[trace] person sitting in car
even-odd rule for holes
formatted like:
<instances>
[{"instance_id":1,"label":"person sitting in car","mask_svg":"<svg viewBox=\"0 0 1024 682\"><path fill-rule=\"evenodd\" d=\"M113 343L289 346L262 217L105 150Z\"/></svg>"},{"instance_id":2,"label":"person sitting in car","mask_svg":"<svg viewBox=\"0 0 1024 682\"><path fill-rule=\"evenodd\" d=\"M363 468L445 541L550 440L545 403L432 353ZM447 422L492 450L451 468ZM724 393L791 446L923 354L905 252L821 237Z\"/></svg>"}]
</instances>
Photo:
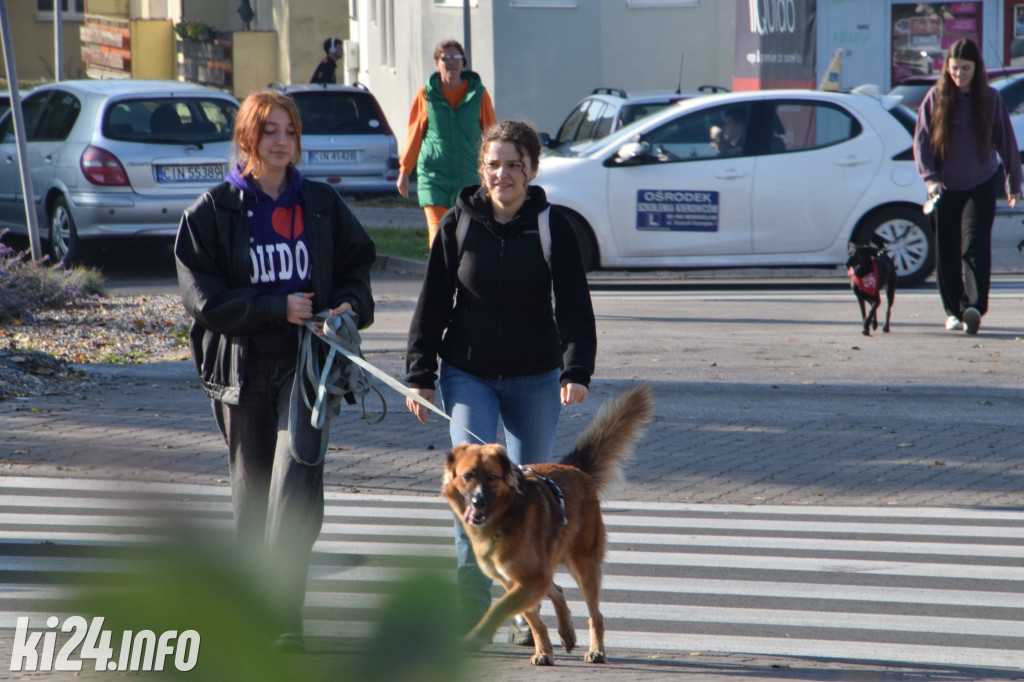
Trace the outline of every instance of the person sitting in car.
<instances>
[{"instance_id":1,"label":"person sitting in car","mask_svg":"<svg viewBox=\"0 0 1024 682\"><path fill-rule=\"evenodd\" d=\"M737 155L742 153L745 139L746 123L745 111L741 108L733 107L724 112L723 126L712 126L710 130L711 145L718 155L723 156Z\"/></svg>"}]
</instances>

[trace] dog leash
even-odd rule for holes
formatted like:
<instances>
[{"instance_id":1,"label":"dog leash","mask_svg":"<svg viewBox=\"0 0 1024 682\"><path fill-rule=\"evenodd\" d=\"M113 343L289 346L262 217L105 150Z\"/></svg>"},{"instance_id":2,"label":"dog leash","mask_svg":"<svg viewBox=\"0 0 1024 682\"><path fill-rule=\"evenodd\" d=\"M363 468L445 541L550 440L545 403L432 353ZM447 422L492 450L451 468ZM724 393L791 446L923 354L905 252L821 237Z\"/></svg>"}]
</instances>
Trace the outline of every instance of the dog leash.
<instances>
[{"instance_id":1,"label":"dog leash","mask_svg":"<svg viewBox=\"0 0 1024 682\"><path fill-rule=\"evenodd\" d=\"M312 335L316 335L331 348L328 354L317 390L317 403L321 403L320 396L325 395L328 390L324 380L329 373L330 366L334 361L335 354L340 354L403 396L432 411L462 429L482 444L487 442L448 415L444 411L407 388L388 374L365 360L358 351L358 347L351 349L342 343L335 329L340 323L335 319L342 316L330 316L325 319L319 329L323 335L317 334L318 327L310 320L305 320L304 324Z\"/></svg>"}]
</instances>

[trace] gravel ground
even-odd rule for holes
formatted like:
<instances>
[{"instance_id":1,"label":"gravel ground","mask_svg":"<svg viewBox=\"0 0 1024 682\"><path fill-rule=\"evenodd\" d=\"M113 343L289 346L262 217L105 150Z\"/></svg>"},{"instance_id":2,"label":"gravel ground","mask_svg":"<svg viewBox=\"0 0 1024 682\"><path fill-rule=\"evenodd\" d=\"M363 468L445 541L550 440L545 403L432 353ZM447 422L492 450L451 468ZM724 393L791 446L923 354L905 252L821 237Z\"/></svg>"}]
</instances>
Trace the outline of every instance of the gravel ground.
<instances>
[{"instance_id":1,"label":"gravel ground","mask_svg":"<svg viewBox=\"0 0 1024 682\"><path fill-rule=\"evenodd\" d=\"M189 319L177 295L131 296L105 296L82 299L67 307L37 311L25 318L0 324L0 400L35 395L57 395L80 389L95 381L89 374L75 367L95 363L156 361L188 358L187 338Z\"/></svg>"}]
</instances>

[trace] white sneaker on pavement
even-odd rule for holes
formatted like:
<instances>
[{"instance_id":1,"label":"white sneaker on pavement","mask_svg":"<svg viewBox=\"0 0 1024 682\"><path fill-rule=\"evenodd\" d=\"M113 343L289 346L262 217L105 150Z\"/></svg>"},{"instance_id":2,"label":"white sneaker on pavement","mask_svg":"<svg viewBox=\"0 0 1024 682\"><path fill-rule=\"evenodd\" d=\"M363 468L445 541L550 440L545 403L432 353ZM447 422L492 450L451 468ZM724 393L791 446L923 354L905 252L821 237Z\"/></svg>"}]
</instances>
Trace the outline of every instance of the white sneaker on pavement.
<instances>
[{"instance_id":1,"label":"white sneaker on pavement","mask_svg":"<svg viewBox=\"0 0 1024 682\"><path fill-rule=\"evenodd\" d=\"M945 328L949 331L957 331L962 330L963 326L960 320L954 316L949 316L946 321Z\"/></svg>"}]
</instances>

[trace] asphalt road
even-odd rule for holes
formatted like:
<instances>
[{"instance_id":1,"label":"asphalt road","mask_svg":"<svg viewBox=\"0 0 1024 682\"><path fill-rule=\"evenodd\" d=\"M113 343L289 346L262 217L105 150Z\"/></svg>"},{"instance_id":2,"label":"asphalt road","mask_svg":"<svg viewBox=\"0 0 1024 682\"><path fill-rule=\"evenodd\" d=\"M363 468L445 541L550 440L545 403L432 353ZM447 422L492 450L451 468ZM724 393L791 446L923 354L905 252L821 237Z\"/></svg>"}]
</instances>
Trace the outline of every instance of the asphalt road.
<instances>
[{"instance_id":1,"label":"asphalt road","mask_svg":"<svg viewBox=\"0 0 1024 682\"><path fill-rule=\"evenodd\" d=\"M861 335L858 308L841 272L835 270L662 273L593 273L592 285L599 337L598 368L588 403L565 410L556 449L563 452L603 400L638 379L654 384L658 410L618 499L648 506L695 505L687 514L816 514L826 518L873 513L886 520L919 513L1020 515L1023 474L1019 460L1024 431L1024 283L1015 246L1023 231L1016 216L1002 215L995 234L997 270L990 309L977 336L948 332L934 286L897 291L890 334ZM123 382L84 399L56 398L9 412L12 469L25 475L83 480L131 475L154 483L223 484L223 450L187 362L158 365L95 367ZM335 488L367 494L437 496L437 449L445 447L446 431L436 418L422 427L395 402L385 428L334 429L338 445L325 476ZM996 669L870 666L808 653L782 659L745 654L659 655L655 661L640 651L621 651L628 665L608 674L619 679L659 679L664 675L695 671L701 679L898 679L939 676L955 679L1005 679L1019 676L1019 667ZM363 351L373 363L394 375L401 375L407 329L421 277L414 272L376 271L377 322L363 336ZM176 291L168 250L136 247L111 259L106 268L114 293ZM765 578L748 567L749 559L727 548L708 567L680 571L687 579ZM763 540L781 571L817 555L794 549L791 559L774 529ZM886 591L910 580L881 573L866 564L850 571L854 582L870 578ZM499 654L503 679L533 679L534 671L505 664L506 657L521 663L521 651ZM731 641L716 645L692 638L694 650L759 651ZM1019 532L1003 525L997 549L1006 553L1020 546ZM875 643L864 656L894 661L907 660ZM829 548L821 570L844 574L833 556L850 549ZM559 679L592 679L593 671L562 666ZM964 581L946 576L956 565L936 569L945 587L963 589ZM911 570L916 562L897 552L890 570ZM844 652L856 634L836 630L836 651ZM629 571L661 571L642 562L622 560ZM991 560L999 571L1016 571L1013 558ZM987 635L976 646L997 648L1007 641ZM999 581L999 589L1019 593L1019 579ZM980 571L970 559L940 559ZM762 635L766 625L760 612L751 632ZM672 538L664 551L688 553ZM758 594L748 607L762 609L766 599ZM929 604L937 588L926 580ZM727 560L743 566L722 572ZM679 565L691 566L699 559L688 556ZM835 529L820 530L821 538L831 538ZM139 405L161 405L159 410L140 410Z\"/></svg>"}]
</instances>

